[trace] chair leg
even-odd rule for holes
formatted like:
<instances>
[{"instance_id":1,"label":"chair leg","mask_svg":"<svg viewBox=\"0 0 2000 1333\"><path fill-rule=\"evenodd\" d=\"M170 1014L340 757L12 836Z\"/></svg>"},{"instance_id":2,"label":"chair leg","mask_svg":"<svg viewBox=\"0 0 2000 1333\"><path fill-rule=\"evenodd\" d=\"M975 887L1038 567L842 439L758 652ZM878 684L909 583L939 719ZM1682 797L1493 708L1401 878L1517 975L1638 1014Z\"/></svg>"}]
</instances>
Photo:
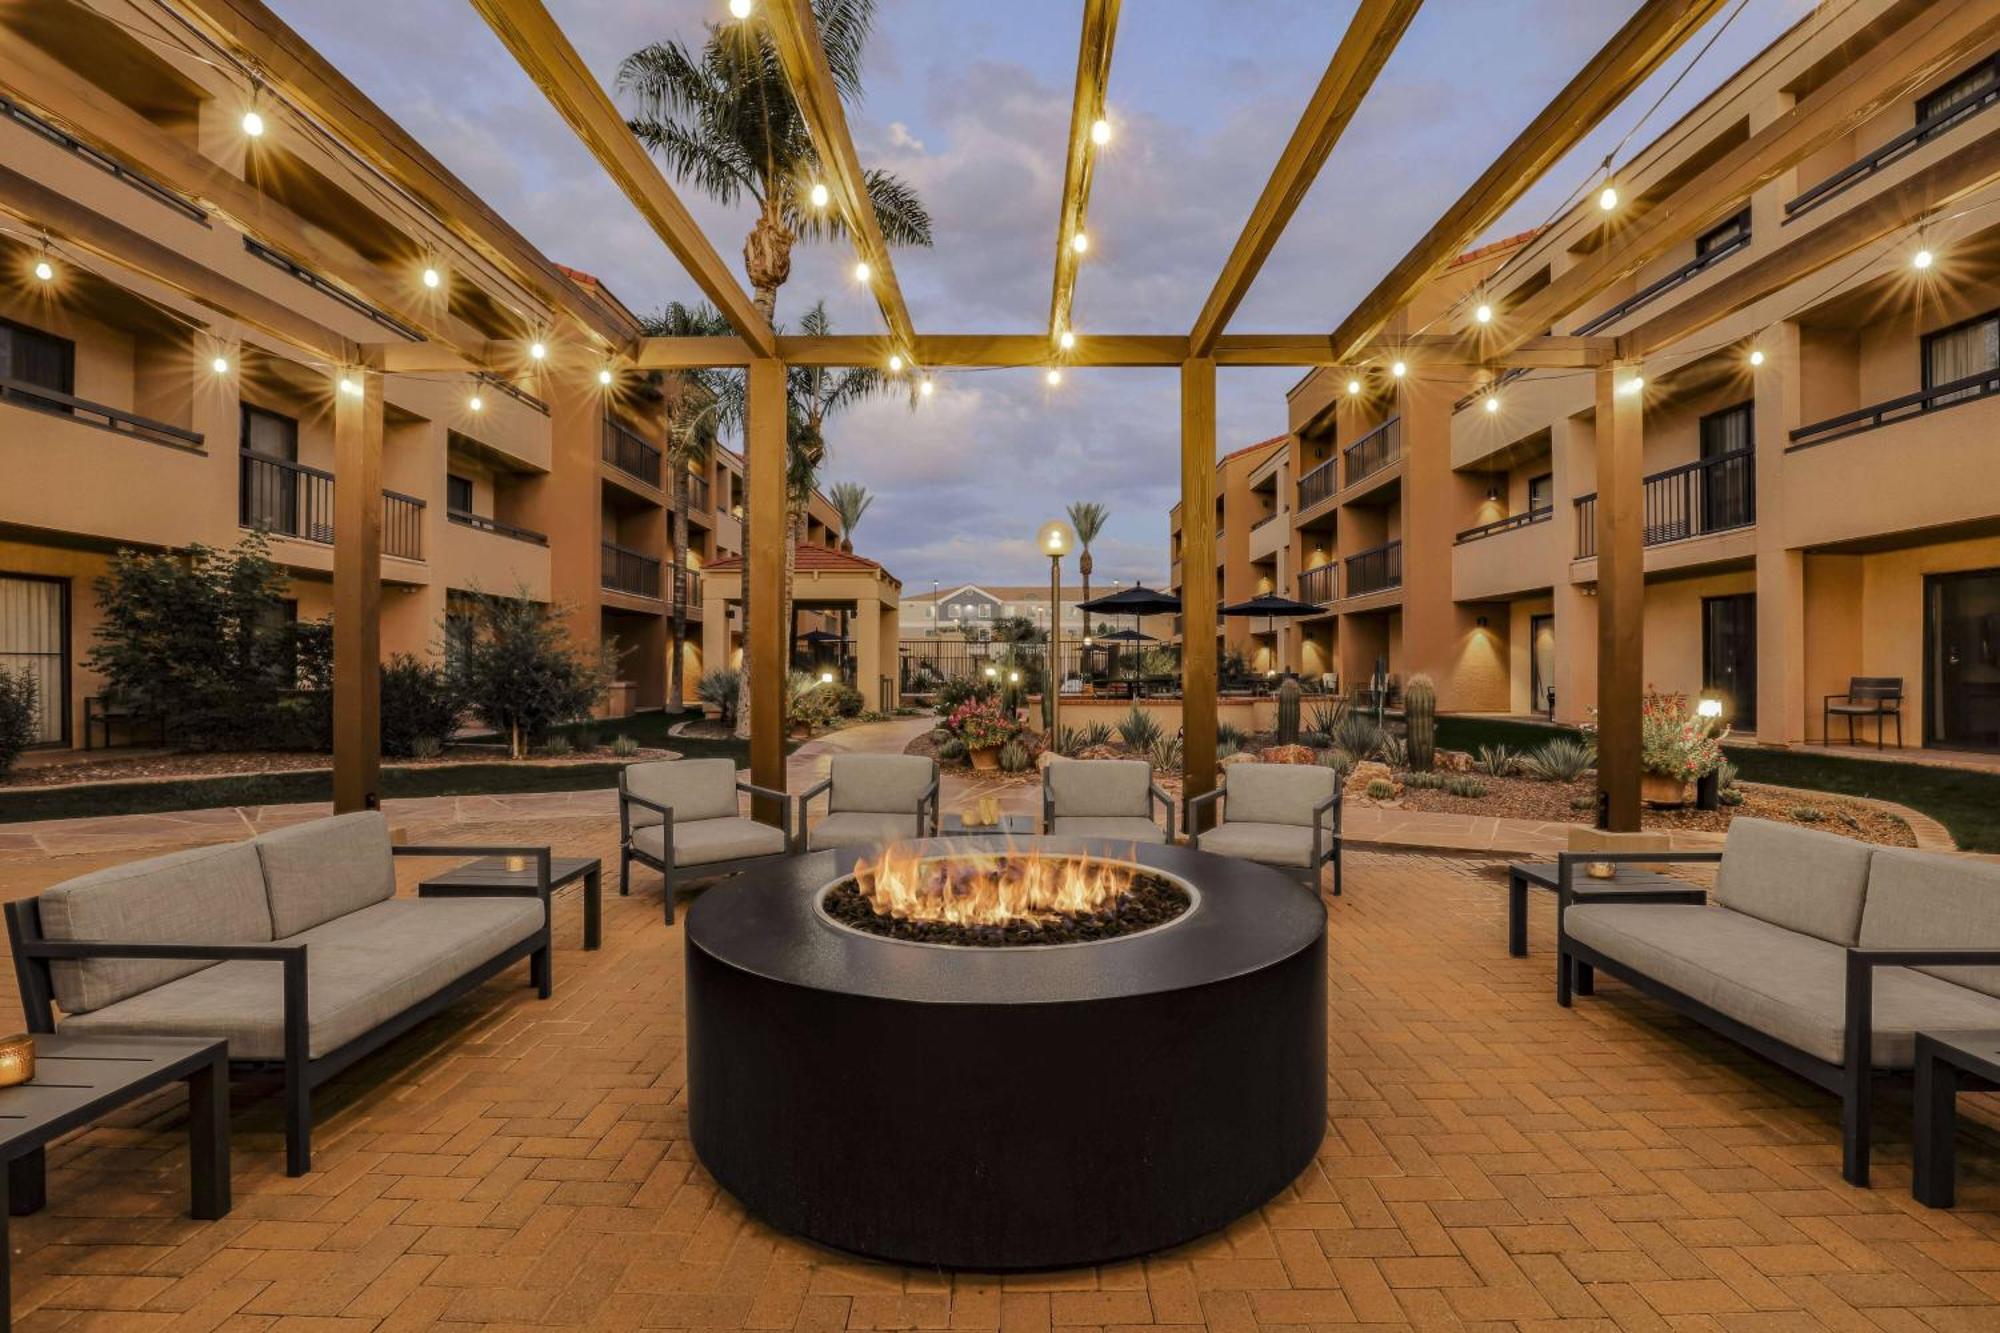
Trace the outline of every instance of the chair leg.
<instances>
[{"instance_id":1,"label":"chair leg","mask_svg":"<svg viewBox=\"0 0 2000 1333\"><path fill-rule=\"evenodd\" d=\"M287 1062L284 1074L284 1109L287 1173L291 1177L303 1176L311 1171L311 1131L312 1123L308 1071L294 1062Z\"/></svg>"},{"instance_id":2,"label":"chair leg","mask_svg":"<svg viewBox=\"0 0 2000 1333\"><path fill-rule=\"evenodd\" d=\"M664 922L671 927L675 922L675 887L673 867L669 864L663 872Z\"/></svg>"},{"instance_id":3,"label":"chair leg","mask_svg":"<svg viewBox=\"0 0 2000 1333\"><path fill-rule=\"evenodd\" d=\"M1571 1007L1573 994L1571 980L1571 959L1567 950L1563 949L1559 940L1556 961L1556 991L1557 1003L1562 1007Z\"/></svg>"},{"instance_id":4,"label":"chair leg","mask_svg":"<svg viewBox=\"0 0 2000 1333\"><path fill-rule=\"evenodd\" d=\"M1333 850L1333 869L1334 873L1333 886L1333 894L1337 897L1342 896L1342 850L1340 842L1336 839Z\"/></svg>"},{"instance_id":5,"label":"chair leg","mask_svg":"<svg viewBox=\"0 0 2000 1333\"><path fill-rule=\"evenodd\" d=\"M540 948L530 954L530 981L537 988L538 998L546 1000L552 997L552 969L553 957L552 940L545 931Z\"/></svg>"},{"instance_id":6,"label":"chair leg","mask_svg":"<svg viewBox=\"0 0 2000 1333\"><path fill-rule=\"evenodd\" d=\"M631 856L629 848L621 849L620 865L619 896L629 896L629 888Z\"/></svg>"},{"instance_id":7,"label":"chair leg","mask_svg":"<svg viewBox=\"0 0 2000 1333\"><path fill-rule=\"evenodd\" d=\"M1871 1076L1867 1068L1846 1071L1842 1111L1843 1177L1848 1183L1860 1188L1868 1188L1870 1165Z\"/></svg>"}]
</instances>

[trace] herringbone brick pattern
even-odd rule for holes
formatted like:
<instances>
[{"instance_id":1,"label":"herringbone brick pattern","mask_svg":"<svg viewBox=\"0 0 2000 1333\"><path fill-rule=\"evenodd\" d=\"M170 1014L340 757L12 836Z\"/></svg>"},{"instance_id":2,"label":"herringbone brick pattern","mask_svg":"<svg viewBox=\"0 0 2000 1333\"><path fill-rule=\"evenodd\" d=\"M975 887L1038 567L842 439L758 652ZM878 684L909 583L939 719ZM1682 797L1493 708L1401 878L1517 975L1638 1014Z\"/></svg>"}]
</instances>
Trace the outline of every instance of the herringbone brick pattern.
<instances>
[{"instance_id":1,"label":"herringbone brick pattern","mask_svg":"<svg viewBox=\"0 0 2000 1333\"><path fill-rule=\"evenodd\" d=\"M1414 854L1350 852L1346 897L1333 902L1329 1134L1315 1167L1259 1213L1178 1252L1095 1271L1000 1277L899 1270L820 1250L762 1227L707 1181L685 1141L679 934L660 925L655 877L629 899L608 898L605 949L582 953L575 901L560 902L556 999L536 1003L521 976L499 982L341 1079L325 1105L313 1176L283 1177L275 1102L261 1086L238 1090L236 1211L220 1223L188 1221L177 1091L55 1149L48 1212L14 1222L16 1308L22 1329L386 1330L419 1328L954 1329L1031 1333L1202 1326L1226 1333L1357 1325L1438 1328L2000 1329L2000 1140L1991 1117L1966 1134L1960 1208L1930 1213L1908 1200L1907 1116L1885 1115L1874 1190L1841 1184L1832 1099L1673 1018L1610 981L1570 1012L1553 1005L1547 898L1536 898L1532 959L1507 959L1497 864ZM612 832L594 819L507 827L507 836L609 854ZM0 864L0 884L17 894L88 867L48 862Z\"/></svg>"}]
</instances>

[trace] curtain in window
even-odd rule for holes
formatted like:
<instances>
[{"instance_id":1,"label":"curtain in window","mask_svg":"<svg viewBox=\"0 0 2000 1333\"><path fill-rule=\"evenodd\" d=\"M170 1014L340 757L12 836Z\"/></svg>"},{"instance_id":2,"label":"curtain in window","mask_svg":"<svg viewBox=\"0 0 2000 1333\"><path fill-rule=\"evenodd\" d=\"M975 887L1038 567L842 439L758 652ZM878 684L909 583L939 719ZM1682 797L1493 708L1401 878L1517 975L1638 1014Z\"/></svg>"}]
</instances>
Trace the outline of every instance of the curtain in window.
<instances>
[{"instance_id":1,"label":"curtain in window","mask_svg":"<svg viewBox=\"0 0 2000 1333\"><path fill-rule=\"evenodd\" d=\"M1970 72L1919 102L1918 122L1925 122L1974 102L1988 93L2000 79L2000 66L1991 61ZM1945 127L1940 125L1935 132L1941 132Z\"/></svg>"},{"instance_id":2,"label":"curtain in window","mask_svg":"<svg viewBox=\"0 0 2000 1333\"><path fill-rule=\"evenodd\" d=\"M0 670L26 674L37 683L36 712L31 744L57 744L65 738L63 710L67 655L67 627L65 623L65 585L49 580L0 576Z\"/></svg>"},{"instance_id":3,"label":"curtain in window","mask_svg":"<svg viewBox=\"0 0 2000 1333\"><path fill-rule=\"evenodd\" d=\"M63 394L73 394L73 345L67 340L26 328L0 322L0 374L17 381Z\"/></svg>"},{"instance_id":4,"label":"curtain in window","mask_svg":"<svg viewBox=\"0 0 2000 1333\"><path fill-rule=\"evenodd\" d=\"M1924 342L1924 382L1927 389L2000 370L2000 316L1931 335ZM1978 386L1960 392L1941 396L1934 403L1940 405L1977 396Z\"/></svg>"}]
</instances>

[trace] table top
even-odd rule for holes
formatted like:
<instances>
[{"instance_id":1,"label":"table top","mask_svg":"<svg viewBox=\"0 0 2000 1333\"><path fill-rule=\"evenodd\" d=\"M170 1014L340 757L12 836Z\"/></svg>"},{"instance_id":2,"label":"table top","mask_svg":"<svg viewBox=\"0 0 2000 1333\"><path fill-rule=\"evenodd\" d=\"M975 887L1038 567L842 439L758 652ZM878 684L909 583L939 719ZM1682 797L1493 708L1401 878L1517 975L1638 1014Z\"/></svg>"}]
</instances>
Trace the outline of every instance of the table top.
<instances>
[{"instance_id":1,"label":"table top","mask_svg":"<svg viewBox=\"0 0 2000 1333\"><path fill-rule=\"evenodd\" d=\"M1950 1064L1977 1074L1989 1080L2000 1082L2000 1030L1920 1031L1916 1037L1920 1047L1927 1045L1937 1047L1935 1053L1948 1060Z\"/></svg>"},{"instance_id":2,"label":"table top","mask_svg":"<svg viewBox=\"0 0 2000 1333\"><path fill-rule=\"evenodd\" d=\"M1573 875L1572 888L1581 892L1628 888L1694 888L1684 882L1640 866L1619 864L1614 879L1603 880L1590 877L1579 864ZM1552 890L1558 885L1558 865L1553 862L1511 863L1509 872L1533 884Z\"/></svg>"},{"instance_id":3,"label":"table top","mask_svg":"<svg viewBox=\"0 0 2000 1333\"><path fill-rule=\"evenodd\" d=\"M537 873L536 858L530 857L482 857L421 881L424 886L535 886ZM574 878L600 868L601 862L596 858L552 857L550 864L550 885L555 888ZM522 862L518 868L509 863L514 861Z\"/></svg>"},{"instance_id":4,"label":"table top","mask_svg":"<svg viewBox=\"0 0 2000 1333\"><path fill-rule=\"evenodd\" d=\"M35 1147L210 1063L227 1048L225 1041L206 1039L183 1040L53 1035L35 1035L35 1077L27 1083L0 1089L0 1154L10 1156Z\"/></svg>"},{"instance_id":5,"label":"table top","mask_svg":"<svg viewBox=\"0 0 2000 1333\"><path fill-rule=\"evenodd\" d=\"M940 817L939 832L943 836L960 835L1033 834L1036 830L1036 820L1032 815L1003 814L998 825L967 825L960 813L946 812Z\"/></svg>"}]
</instances>

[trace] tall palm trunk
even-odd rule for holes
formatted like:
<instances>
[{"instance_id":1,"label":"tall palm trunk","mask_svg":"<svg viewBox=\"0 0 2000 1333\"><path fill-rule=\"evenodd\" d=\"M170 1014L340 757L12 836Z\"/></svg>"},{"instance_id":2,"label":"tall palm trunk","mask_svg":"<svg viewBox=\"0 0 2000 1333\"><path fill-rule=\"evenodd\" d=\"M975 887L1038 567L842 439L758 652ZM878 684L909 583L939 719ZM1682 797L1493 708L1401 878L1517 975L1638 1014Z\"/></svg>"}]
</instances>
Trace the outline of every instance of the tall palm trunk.
<instances>
[{"instance_id":1,"label":"tall palm trunk","mask_svg":"<svg viewBox=\"0 0 2000 1333\"><path fill-rule=\"evenodd\" d=\"M753 303L768 324L775 326L775 303L778 289L789 275L790 251L794 236L784 224L774 200L766 203L744 246L745 269L752 282ZM750 576L749 519L747 513L742 526L743 557L739 604L742 623L743 643L735 733L738 738L747 739L751 731L750 632L752 608L752 582ZM746 498L752 493L753 452L746 438L743 454L743 473ZM759 409L753 404L749 409L753 413Z\"/></svg>"},{"instance_id":2,"label":"tall palm trunk","mask_svg":"<svg viewBox=\"0 0 2000 1333\"><path fill-rule=\"evenodd\" d=\"M690 509L688 469L684 460L677 468L675 491L675 533L673 547L673 610L671 626L671 658L669 666L670 679L667 708L670 713L678 713L684 709L684 657L687 622L687 535Z\"/></svg>"},{"instance_id":3,"label":"tall palm trunk","mask_svg":"<svg viewBox=\"0 0 2000 1333\"><path fill-rule=\"evenodd\" d=\"M1087 603L1091 600L1090 581L1094 566L1089 548L1086 544L1082 550L1078 565L1082 586L1082 602ZM1083 620L1083 636L1088 637L1090 633L1089 611L1079 610Z\"/></svg>"}]
</instances>

